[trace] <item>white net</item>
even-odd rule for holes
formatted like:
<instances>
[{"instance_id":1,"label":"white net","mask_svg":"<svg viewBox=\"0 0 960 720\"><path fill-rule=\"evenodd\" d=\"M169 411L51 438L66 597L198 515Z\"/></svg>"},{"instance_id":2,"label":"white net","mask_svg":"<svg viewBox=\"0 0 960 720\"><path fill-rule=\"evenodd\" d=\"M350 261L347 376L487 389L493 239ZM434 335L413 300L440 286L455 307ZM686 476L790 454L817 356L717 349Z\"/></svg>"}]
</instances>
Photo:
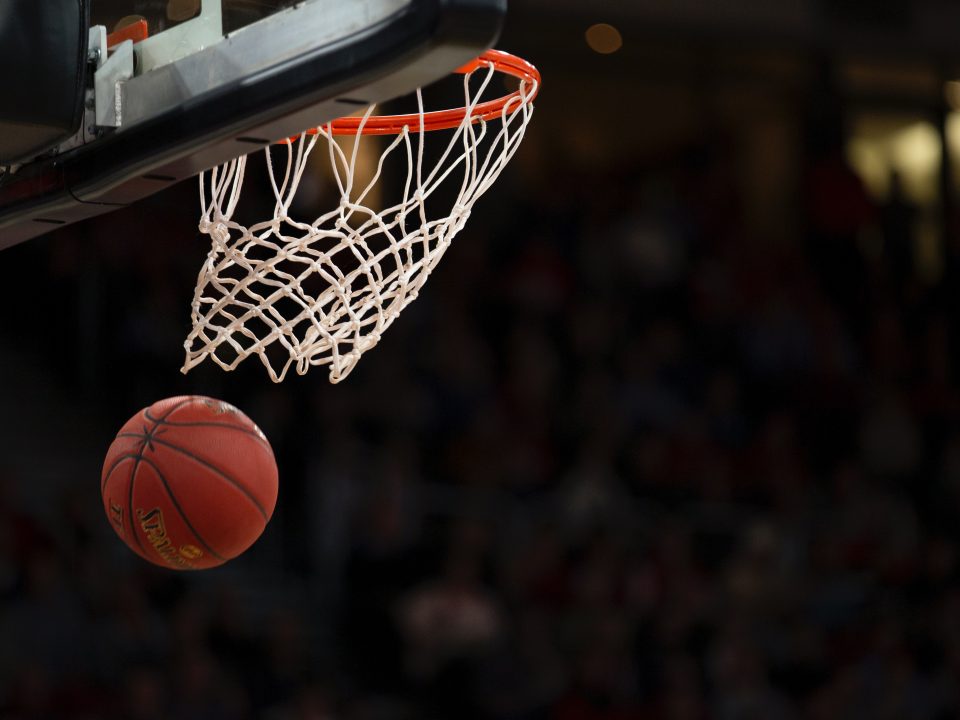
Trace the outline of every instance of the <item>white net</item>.
<instances>
[{"instance_id":1,"label":"white net","mask_svg":"<svg viewBox=\"0 0 960 720\"><path fill-rule=\"evenodd\" d=\"M273 217L247 227L235 220L248 158L240 158L201 176L202 230L213 242L199 276L191 310L193 328L185 342L184 373L208 358L229 371L249 356L258 355L274 382L282 381L292 367L302 376L313 366L327 366L333 384L345 378L419 292L454 238L465 225L475 202L495 181L518 148L532 115L536 88L524 83L495 119L479 120L475 111L496 74L491 66L464 76L466 118L453 130L425 132L422 94L417 91L420 127L405 127L388 141L370 182L357 182L360 144L372 141L361 133L375 109L367 109L351 147L341 147L330 124L265 154L275 203ZM336 207L309 222L291 218L291 209L311 154L324 146L339 196ZM399 163L400 201L387 207L372 207L387 162ZM440 139L439 160L426 162L427 145ZM449 200L436 212L441 196Z\"/></svg>"}]
</instances>

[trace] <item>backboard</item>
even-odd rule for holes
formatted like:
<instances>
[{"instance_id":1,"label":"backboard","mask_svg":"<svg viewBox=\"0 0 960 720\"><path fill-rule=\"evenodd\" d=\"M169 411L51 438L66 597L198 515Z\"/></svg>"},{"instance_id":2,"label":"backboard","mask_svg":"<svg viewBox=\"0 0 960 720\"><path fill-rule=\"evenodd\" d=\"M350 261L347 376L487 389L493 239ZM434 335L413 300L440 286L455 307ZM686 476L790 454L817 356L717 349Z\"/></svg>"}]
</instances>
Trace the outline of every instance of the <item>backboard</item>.
<instances>
[{"instance_id":1,"label":"backboard","mask_svg":"<svg viewBox=\"0 0 960 720\"><path fill-rule=\"evenodd\" d=\"M442 77L476 57L495 42L506 8L506 0L171 0L88 0L89 36L84 120L72 137L26 161L0 168L0 249L79 220L114 210L253 150L370 105L401 96Z\"/></svg>"}]
</instances>

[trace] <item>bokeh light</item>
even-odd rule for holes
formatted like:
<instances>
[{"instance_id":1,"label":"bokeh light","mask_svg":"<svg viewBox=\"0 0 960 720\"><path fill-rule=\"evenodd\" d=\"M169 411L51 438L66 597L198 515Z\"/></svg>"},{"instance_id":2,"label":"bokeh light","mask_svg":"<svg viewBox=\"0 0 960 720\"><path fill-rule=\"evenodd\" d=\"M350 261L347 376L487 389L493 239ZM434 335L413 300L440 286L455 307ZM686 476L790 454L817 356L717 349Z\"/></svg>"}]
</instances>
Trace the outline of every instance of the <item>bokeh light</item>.
<instances>
[{"instance_id":1,"label":"bokeh light","mask_svg":"<svg viewBox=\"0 0 960 720\"><path fill-rule=\"evenodd\" d=\"M953 80L945 83L944 88L944 96L950 108L955 111L960 110L960 81Z\"/></svg>"},{"instance_id":2,"label":"bokeh light","mask_svg":"<svg viewBox=\"0 0 960 720\"><path fill-rule=\"evenodd\" d=\"M586 42L591 49L600 54L612 54L620 50L623 45L623 39L619 30L615 27L609 24L603 23L599 23L591 26L586 32Z\"/></svg>"}]
</instances>

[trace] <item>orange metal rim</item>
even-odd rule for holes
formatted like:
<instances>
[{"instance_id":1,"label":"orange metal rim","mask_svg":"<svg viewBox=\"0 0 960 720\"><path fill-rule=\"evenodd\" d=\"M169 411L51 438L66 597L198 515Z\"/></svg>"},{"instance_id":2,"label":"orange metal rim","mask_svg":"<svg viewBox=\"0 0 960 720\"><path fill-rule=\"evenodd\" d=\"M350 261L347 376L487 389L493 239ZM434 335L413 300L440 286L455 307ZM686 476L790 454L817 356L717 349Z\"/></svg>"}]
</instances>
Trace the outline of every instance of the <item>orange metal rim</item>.
<instances>
[{"instance_id":1,"label":"orange metal rim","mask_svg":"<svg viewBox=\"0 0 960 720\"><path fill-rule=\"evenodd\" d=\"M466 107L437 111L425 112L422 117L418 114L370 116L364 124L362 117L348 117L335 120L322 127L335 135L391 135L400 134L406 127L411 132L434 131L459 127L467 115ZM480 103L473 108L472 120L490 120L501 116L505 108L516 103L529 103L534 100L540 89L541 76L537 68L526 60L502 51L488 50L466 65L456 70L457 74L467 74L483 67L491 67L500 72L518 79L525 84L527 94L523 95L519 89L500 98ZM318 129L310 129L306 134L316 134Z\"/></svg>"}]
</instances>

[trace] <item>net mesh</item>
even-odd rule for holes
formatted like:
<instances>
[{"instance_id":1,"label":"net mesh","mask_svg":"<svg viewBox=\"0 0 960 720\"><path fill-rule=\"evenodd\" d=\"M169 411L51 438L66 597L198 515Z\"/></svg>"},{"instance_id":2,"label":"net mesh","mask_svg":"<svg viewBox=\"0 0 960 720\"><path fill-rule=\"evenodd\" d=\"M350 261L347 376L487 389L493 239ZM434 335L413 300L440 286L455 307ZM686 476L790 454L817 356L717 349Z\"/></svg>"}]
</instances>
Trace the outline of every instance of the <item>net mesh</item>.
<instances>
[{"instance_id":1,"label":"net mesh","mask_svg":"<svg viewBox=\"0 0 960 720\"><path fill-rule=\"evenodd\" d=\"M248 157L242 157L200 176L201 231L211 238L211 247L199 275L191 311L192 330L186 340L184 373L208 358L229 371L249 356L258 355L274 382L281 382L292 367L301 376L312 366L328 366L330 382L343 380L417 295L451 243L468 220L474 203L487 191L516 152L532 115L536 88L526 81L495 119L479 119L474 112L496 75L492 65L464 75L466 117L454 130L424 132L423 93L416 92L420 127L405 127L387 142L370 182L358 182L358 159L361 143L373 141L362 133L375 108L367 108L351 146L338 143L331 123L265 153L275 205L273 217L247 227L234 219L240 199ZM339 195L336 207L309 222L293 218L290 211L310 159L322 147ZM386 207L374 207L375 189L383 177L388 161L400 164L401 201ZM426 161L427 145L440 141L438 161Z\"/></svg>"}]
</instances>

